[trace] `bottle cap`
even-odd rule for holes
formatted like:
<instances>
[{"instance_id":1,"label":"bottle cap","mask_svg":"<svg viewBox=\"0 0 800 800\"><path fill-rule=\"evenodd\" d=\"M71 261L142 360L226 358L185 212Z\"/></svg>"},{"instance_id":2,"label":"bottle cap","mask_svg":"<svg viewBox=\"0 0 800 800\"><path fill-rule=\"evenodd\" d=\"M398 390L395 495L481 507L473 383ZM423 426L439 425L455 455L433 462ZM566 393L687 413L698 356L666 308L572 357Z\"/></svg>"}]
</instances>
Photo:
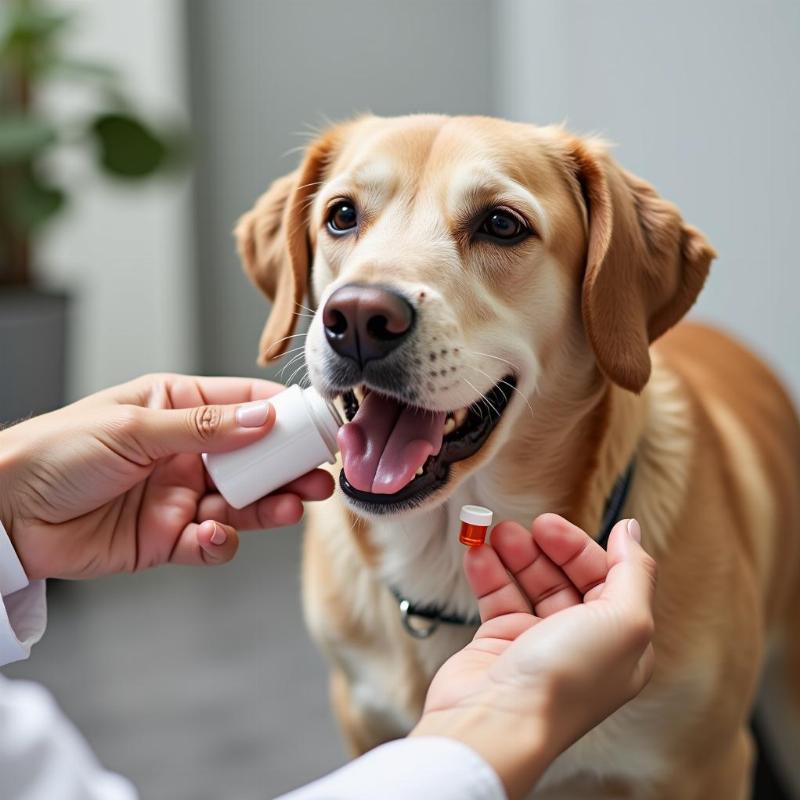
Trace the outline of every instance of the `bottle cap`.
<instances>
[{"instance_id":1,"label":"bottle cap","mask_svg":"<svg viewBox=\"0 0 800 800\"><path fill-rule=\"evenodd\" d=\"M488 508L475 505L464 505L461 509L459 517L460 521L475 525L488 527L492 524L493 512Z\"/></svg>"},{"instance_id":2,"label":"bottle cap","mask_svg":"<svg viewBox=\"0 0 800 800\"><path fill-rule=\"evenodd\" d=\"M337 437L338 431L344 422L335 406L330 402L326 400L312 387L303 388L303 397L312 416L319 432L331 453L332 460L338 451Z\"/></svg>"}]
</instances>

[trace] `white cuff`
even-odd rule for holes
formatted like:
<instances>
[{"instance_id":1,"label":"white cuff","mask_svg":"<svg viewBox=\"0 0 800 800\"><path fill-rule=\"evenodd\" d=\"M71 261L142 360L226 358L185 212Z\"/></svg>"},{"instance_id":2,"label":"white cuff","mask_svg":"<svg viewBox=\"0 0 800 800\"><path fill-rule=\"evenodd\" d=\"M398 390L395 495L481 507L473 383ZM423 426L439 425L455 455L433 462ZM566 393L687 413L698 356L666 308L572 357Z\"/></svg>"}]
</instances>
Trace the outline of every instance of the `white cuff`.
<instances>
[{"instance_id":1,"label":"white cuff","mask_svg":"<svg viewBox=\"0 0 800 800\"><path fill-rule=\"evenodd\" d=\"M46 584L44 580L35 580L25 588L0 599L0 666L27 658L33 645L40 640L46 627L46 597L45 590Z\"/></svg>"},{"instance_id":2,"label":"white cuff","mask_svg":"<svg viewBox=\"0 0 800 800\"><path fill-rule=\"evenodd\" d=\"M377 797L386 800L506 800L506 795L499 777L477 753L462 743L443 737L412 737L385 744L369 752L337 771L307 786L283 796L280 800L373 800Z\"/></svg>"},{"instance_id":3,"label":"white cuff","mask_svg":"<svg viewBox=\"0 0 800 800\"><path fill-rule=\"evenodd\" d=\"M41 639L46 626L46 612L45 581L39 580L30 583L15 552L3 525L0 522L0 666L27 658L33 645Z\"/></svg>"},{"instance_id":4,"label":"white cuff","mask_svg":"<svg viewBox=\"0 0 800 800\"><path fill-rule=\"evenodd\" d=\"M0 597L4 597L25 588L29 582L1 520L0 522Z\"/></svg>"}]
</instances>

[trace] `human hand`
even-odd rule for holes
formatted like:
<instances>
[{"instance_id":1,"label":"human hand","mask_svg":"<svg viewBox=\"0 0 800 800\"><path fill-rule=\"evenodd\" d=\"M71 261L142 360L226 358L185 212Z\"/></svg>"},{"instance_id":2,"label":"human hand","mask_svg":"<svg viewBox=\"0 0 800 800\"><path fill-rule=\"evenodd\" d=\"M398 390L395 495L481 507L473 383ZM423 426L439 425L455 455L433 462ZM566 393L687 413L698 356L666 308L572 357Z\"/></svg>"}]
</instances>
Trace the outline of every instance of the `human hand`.
<instances>
[{"instance_id":1,"label":"human hand","mask_svg":"<svg viewBox=\"0 0 800 800\"><path fill-rule=\"evenodd\" d=\"M437 673L429 689L423 715L412 735L444 735L459 739L480 753L496 770L512 799L529 791L549 763L567 747L640 692L651 676L654 660L652 644L655 563L641 547L638 522L623 520L613 528L607 552L577 527L554 514L538 516L530 532L514 522L499 523L492 532L491 543L465 553L465 573L479 601L482 624L471 643L450 658Z\"/></svg>"},{"instance_id":2,"label":"human hand","mask_svg":"<svg viewBox=\"0 0 800 800\"><path fill-rule=\"evenodd\" d=\"M256 441L270 431L276 414L267 399L285 387L264 380L232 378L203 378L166 374L146 376L95 394L59 410L19 423L0 432L0 517L29 578L59 577L82 578L143 569L161 564L217 564L229 561L238 549L238 530L267 528L295 523L302 517L302 500L322 500L334 491L331 475L317 469L240 511L229 506L215 490L203 467L200 453L231 450Z\"/></svg>"}]
</instances>

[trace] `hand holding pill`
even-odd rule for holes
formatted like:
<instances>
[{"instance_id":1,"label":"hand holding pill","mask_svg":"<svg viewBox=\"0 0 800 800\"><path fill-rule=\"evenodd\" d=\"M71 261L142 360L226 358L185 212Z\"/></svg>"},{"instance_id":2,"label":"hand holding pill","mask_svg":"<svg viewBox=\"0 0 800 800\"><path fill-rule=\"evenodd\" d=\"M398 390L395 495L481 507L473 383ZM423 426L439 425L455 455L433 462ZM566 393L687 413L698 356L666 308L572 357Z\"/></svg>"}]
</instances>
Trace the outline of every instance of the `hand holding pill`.
<instances>
[{"instance_id":1,"label":"hand holding pill","mask_svg":"<svg viewBox=\"0 0 800 800\"><path fill-rule=\"evenodd\" d=\"M440 669L429 688L423 715L412 735L447 736L460 740L484 757L500 775L509 797L521 797L559 753L641 690L648 681L655 661L652 645L655 563L640 545L640 529L635 520L620 520L612 530L607 551L580 529L555 513L538 516L529 530L514 522L501 522L493 529L491 544L476 544L486 531L469 532L463 567L476 598L482 623L472 642L451 657ZM486 520L487 509L470 513L468 505L462 518ZM597 675L603 675L604 691L596 691Z\"/></svg>"}]
</instances>

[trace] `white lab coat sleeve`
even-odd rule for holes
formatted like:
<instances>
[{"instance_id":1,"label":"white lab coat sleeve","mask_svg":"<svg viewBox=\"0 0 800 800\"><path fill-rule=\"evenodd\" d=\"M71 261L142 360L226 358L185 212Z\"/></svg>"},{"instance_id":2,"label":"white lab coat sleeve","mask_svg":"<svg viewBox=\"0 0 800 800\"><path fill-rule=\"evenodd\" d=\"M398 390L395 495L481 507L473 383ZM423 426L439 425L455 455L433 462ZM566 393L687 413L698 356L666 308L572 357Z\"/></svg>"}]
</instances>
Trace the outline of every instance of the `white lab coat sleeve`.
<instances>
[{"instance_id":1,"label":"white lab coat sleeve","mask_svg":"<svg viewBox=\"0 0 800 800\"><path fill-rule=\"evenodd\" d=\"M42 638L46 625L46 607L45 584L44 580L32 581L28 586L0 599L0 666L28 658L32 646Z\"/></svg>"},{"instance_id":2,"label":"white lab coat sleeve","mask_svg":"<svg viewBox=\"0 0 800 800\"><path fill-rule=\"evenodd\" d=\"M506 800L506 795L499 777L477 753L462 743L442 737L412 737L384 744L318 781L283 796L279 800L396 800Z\"/></svg>"},{"instance_id":3,"label":"white lab coat sleeve","mask_svg":"<svg viewBox=\"0 0 800 800\"><path fill-rule=\"evenodd\" d=\"M9 681L0 674L0 798L6 800L136 800L136 791L126 779L103 769L78 731L63 715L51 695L42 687L26 681ZM46 626L45 581L28 581L4 528L0 522L0 666L28 657L32 645L40 639Z\"/></svg>"},{"instance_id":4,"label":"white lab coat sleeve","mask_svg":"<svg viewBox=\"0 0 800 800\"><path fill-rule=\"evenodd\" d=\"M62 713L49 692L39 685L25 681L11 681L0 676L0 797L7 800L136 800L137 794L133 786L124 778L103 769L78 731Z\"/></svg>"},{"instance_id":5,"label":"white lab coat sleeve","mask_svg":"<svg viewBox=\"0 0 800 800\"><path fill-rule=\"evenodd\" d=\"M2 523L0 521L0 666L28 657L33 644L39 641L46 627L46 610L45 581L39 580L29 582Z\"/></svg>"}]
</instances>

